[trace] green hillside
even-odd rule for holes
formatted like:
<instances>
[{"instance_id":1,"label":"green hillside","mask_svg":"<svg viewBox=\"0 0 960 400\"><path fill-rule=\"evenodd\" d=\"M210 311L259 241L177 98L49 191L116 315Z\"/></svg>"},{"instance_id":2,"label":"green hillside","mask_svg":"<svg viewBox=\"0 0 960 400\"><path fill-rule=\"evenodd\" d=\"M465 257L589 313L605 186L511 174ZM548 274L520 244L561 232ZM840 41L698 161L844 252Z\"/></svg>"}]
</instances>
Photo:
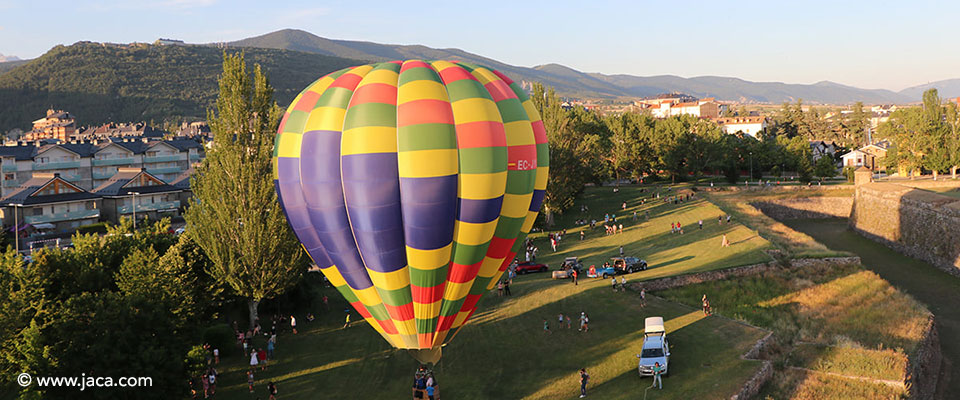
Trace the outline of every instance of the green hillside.
<instances>
[{"instance_id":1,"label":"green hillside","mask_svg":"<svg viewBox=\"0 0 960 400\"><path fill-rule=\"evenodd\" d=\"M15 128L29 129L31 121L43 116L46 109L51 107L67 110L77 116L79 125L97 124L109 121L161 121L176 117L205 118L206 110L213 105L217 92L217 78L222 68L222 49L206 46L154 46L150 45L116 46L82 42L69 46L57 46L39 58L0 75L0 132ZM247 63L263 65L276 91L275 96L280 105L286 105L308 84L327 73L364 62L344 58L285 50L245 48Z\"/></svg>"}]
</instances>

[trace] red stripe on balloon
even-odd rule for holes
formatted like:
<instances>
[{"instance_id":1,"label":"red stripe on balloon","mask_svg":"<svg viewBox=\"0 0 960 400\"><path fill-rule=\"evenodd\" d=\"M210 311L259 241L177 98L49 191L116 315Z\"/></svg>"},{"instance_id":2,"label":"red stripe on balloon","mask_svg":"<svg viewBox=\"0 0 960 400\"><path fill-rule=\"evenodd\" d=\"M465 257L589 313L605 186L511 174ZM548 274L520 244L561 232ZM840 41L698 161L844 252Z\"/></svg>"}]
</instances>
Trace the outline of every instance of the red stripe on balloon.
<instances>
[{"instance_id":1,"label":"red stripe on balloon","mask_svg":"<svg viewBox=\"0 0 960 400\"><path fill-rule=\"evenodd\" d=\"M397 329L392 320L375 320L378 322L385 333L395 335L399 333Z\"/></svg>"},{"instance_id":2,"label":"red stripe on balloon","mask_svg":"<svg viewBox=\"0 0 960 400\"><path fill-rule=\"evenodd\" d=\"M314 109L317 102L321 95L318 92L308 91L302 95L296 105L294 105L294 110L303 111L309 113Z\"/></svg>"},{"instance_id":3,"label":"red stripe on balloon","mask_svg":"<svg viewBox=\"0 0 960 400\"><path fill-rule=\"evenodd\" d=\"M439 332L449 330L452 326L456 318L457 313L451 316L439 316L438 325L437 331Z\"/></svg>"},{"instance_id":4,"label":"red stripe on balloon","mask_svg":"<svg viewBox=\"0 0 960 400\"><path fill-rule=\"evenodd\" d=\"M547 135L545 129L544 124L542 120L541 120L531 122L534 134L535 139L535 143L539 144L543 144L548 142Z\"/></svg>"},{"instance_id":5,"label":"red stripe on balloon","mask_svg":"<svg viewBox=\"0 0 960 400\"><path fill-rule=\"evenodd\" d=\"M487 256L494 259L504 258L511 248L516 238L507 239L494 236L491 242L488 251Z\"/></svg>"},{"instance_id":6,"label":"red stripe on balloon","mask_svg":"<svg viewBox=\"0 0 960 400\"><path fill-rule=\"evenodd\" d=\"M481 294L468 294L466 297L461 310L465 310L474 308L482 296Z\"/></svg>"},{"instance_id":7,"label":"red stripe on balloon","mask_svg":"<svg viewBox=\"0 0 960 400\"><path fill-rule=\"evenodd\" d=\"M344 88L352 91L356 88L357 84L362 80L362 76L352 73L345 73L339 77L330 85L328 89L336 87Z\"/></svg>"},{"instance_id":8,"label":"red stripe on balloon","mask_svg":"<svg viewBox=\"0 0 960 400\"><path fill-rule=\"evenodd\" d=\"M455 263L451 263L448 277L448 281L456 283L465 283L470 281L475 278L482 264L482 261L471 265L463 265Z\"/></svg>"},{"instance_id":9,"label":"red stripe on balloon","mask_svg":"<svg viewBox=\"0 0 960 400\"><path fill-rule=\"evenodd\" d=\"M448 85L453 82L460 80L467 79L477 81L477 79L470 73L461 67L457 66L452 66L439 71L439 74L444 83Z\"/></svg>"},{"instance_id":10,"label":"red stripe on balloon","mask_svg":"<svg viewBox=\"0 0 960 400\"><path fill-rule=\"evenodd\" d=\"M517 99L516 94L510 88L507 84L500 80L495 80L497 81L492 81L484 85L487 90L490 94L495 102L497 102L508 99Z\"/></svg>"},{"instance_id":11,"label":"red stripe on balloon","mask_svg":"<svg viewBox=\"0 0 960 400\"><path fill-rule=\"evenodd\" d=\"M412 101L398 105L397 126L402 127L412 125L434 123L454 125L454 120L452 110L448 102L434 99L423 99Z\"/></svg>"},{"instance_id":12,"label":"red stripe on balloon","mask_svg":"<svg viewBox=\"0 0 960 400\"><path fill-rule=\"evenodd\" d=\"M507 84L511 84L515 81L512 80L504 74L496 70L491 70L491 72L495 74L497 76Z\"/></svg>"},{"instance_id":13,"label":"red stripe on balloon","mask_svg":"<svg viewBox=\"0 0 960 400\"><path fill-rule=\"evenodd\" d=\"M508 170L518 171L535 170L537 167L537 149L535 144L530 145L518 145L508 147Z\"/></svg>"},{"instance_id":14,"label":"red stripe on balloon","mask_svg":"<svg viewBox=\"0 0 960 400\"><path fill-rule=\"evenodd\" d=\"M392 85L381 83L373 83L357 88L351 99L348 108L358 104L373 103L396 104L397 98L397 87Z\"/></svg>"},{"instance_id":15,"label":"red stripe on balloon","mask_svg":"<svg viewBox=\"0 0 960 400\"><path fill-rule=\"evenodd\" d=\"M283 116L278 128L278 133L283 133L285 125L289 117L290 113L288 110Z\"/></svg>"},{"instance_id":16,"label":"red stripe on balloon","mask_svg":"<svg viewBox=\"0 0 960 400\"><path fill-rule=\"evenodd\" d=\"M371 314L362 303L358 301L359 302L354 302L350 303L353 308L364 318L371 318L372 316Z\"/></svg>"},{"instance_id":17,"label":"red stripe on balloon","mask_svg":"<svg viewBox=\"0 0 960 400\"><path fill-rule=\"evenodd\" d=\"M457 142L458 148L474 148L497 147L502 147L506 146L505 131L502 123L494 121L479 121L475 122L465 123L456 125Z\"/></svg>"},{"instance_id":18,"label":"red stripe on balloon","mask_svg":"<svg viewBox=\"0 0 960 400\"><path fill-rule=\"evenodd\" d=\"M442 299L446 283L445 282L433 287L421 287L413 285L410 286L412 298L414 303L427 304L431 304Z\"/></svg>"},{"instance_id":19,"label":"red stripe on balloon","mask_svg":"<svg viewBox=\"0 0 960 400\"><path fill-rule=\"evenodd\" d=\"M392 306L388 304L382 303L393 320L404 321L410 320L414 318L414 313L413 309L412 304L407 304L399 306Z\"/></svg>"},{"instance_id":20,"label":"red stripe on balloon","mask_svg":"<svg viewBox=\"0 0 960 400\"><path fill-rule=\"evenodd\" d=\"M431 68L430 65L425 62L418 60L411 60L403 63L400 71L401 73L413 68Z\"/></svg>"}]
</instances>

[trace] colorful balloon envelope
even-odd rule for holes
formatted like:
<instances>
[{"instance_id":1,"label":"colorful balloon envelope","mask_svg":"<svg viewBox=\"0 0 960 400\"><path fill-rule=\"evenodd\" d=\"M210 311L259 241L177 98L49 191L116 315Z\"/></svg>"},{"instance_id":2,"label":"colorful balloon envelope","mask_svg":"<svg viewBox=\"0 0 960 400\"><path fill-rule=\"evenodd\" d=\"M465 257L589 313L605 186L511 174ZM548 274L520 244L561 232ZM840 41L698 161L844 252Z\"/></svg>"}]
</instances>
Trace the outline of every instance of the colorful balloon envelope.
<instances>
[{"instance_id":1,"label":"colorful balloon envelope","mask_svg":"<svg viewBox=\"0 0 960 400\"><path fill-rule=\"evenodd\" d=\"M520 250L542 204L547 181L549 158L546 131L531 100L520 86L496 70L461 62L411 60L379 63L343 69L316 80L295 98L283 117L276 140L274 170L277 193L290 224L314 262L363 318L394 347L424 351L421 359L437 361L440 346L450 340L476 310L478 300L495 285Z\"/></svg>"}]
</instances>

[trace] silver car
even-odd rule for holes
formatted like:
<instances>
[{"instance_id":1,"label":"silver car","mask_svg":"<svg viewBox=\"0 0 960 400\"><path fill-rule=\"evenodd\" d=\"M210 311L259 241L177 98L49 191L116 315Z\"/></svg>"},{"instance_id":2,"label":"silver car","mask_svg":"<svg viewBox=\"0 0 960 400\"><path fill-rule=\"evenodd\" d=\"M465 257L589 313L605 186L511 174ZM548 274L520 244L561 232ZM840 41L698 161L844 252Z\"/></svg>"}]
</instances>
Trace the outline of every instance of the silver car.
<instances>
[{"instance_id":1,"label":"silver car","mask_svg":"<svg viewBox=\"0 0 960 400\"><path fill-rule=\"evenodd\" d=\"M668 341L666 336L662 317L647 317L645 321L644 337L641 354L636 354L639 359L638 366L638 371L641 376L652 376L654 364L659 363L661 367L661 375L666 376L668 373L668 367L670 354Z\"/></svg>"}]
</instances>

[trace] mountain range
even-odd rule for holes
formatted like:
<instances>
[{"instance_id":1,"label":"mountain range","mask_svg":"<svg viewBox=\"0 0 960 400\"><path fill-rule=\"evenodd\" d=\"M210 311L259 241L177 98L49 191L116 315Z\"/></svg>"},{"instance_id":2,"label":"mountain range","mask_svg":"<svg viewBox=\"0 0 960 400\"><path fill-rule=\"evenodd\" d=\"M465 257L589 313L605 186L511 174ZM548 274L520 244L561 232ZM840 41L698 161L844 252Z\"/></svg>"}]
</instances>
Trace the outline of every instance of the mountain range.
<instances>
[{"instance_id":1,"label":"mountain range","mask_svg":"<svg viewBox=\"0 0 960 400\"><path fill-rule=\"evenodd\" d=\"M709 76L686 78L668 75L648 77L586 73L558 64L546 64L533 67L515 66L458 49L436 49L418 45L393 45L368 42L326 39L301 30L284 30L225 44L173 45L166 46L135 43L127 45L81 42L68 46L56 46L36 59L0 62L0 131L16 128L26 129L50 107L72 111L82 126L113 121L171 121L203 119L217 96L217 80L224 51L244 49L249 65L262 64L270 78L279 104L285 106L306 86L322 75L344 67L375 61L403 59L438 59L459 60L488 66L502 71L517 81L540 82L556 89L561 96L585 98L627 99L673 92L740 102L777 103L802 99L808 103L908 103L920 101L922 90L937 86L942 97L960 97L960 79L930 83L895 92L887 90L868 90L825 81L810 85L773 82L752 82L737 78Z\"/></svg>"},{"instance_id":2,"label":"mountain range","mask_svg":"<svg viewBox=\"0 0 960 400\"><path fill-rule=\"evenodd\" d=\"M396 45L357 41L327 39L302 30L285 29L262 35L228 43L229 46L282 49L376 61L417 58L422 59L451 59L485 65L502 71L515 80L541 82L556 89L559 94L574 97L619 98L654 96L663 93L680 92L700 97L715 97L720 100L762 103L779 103L801 99L809 103L845 104L860 101L868 103L907 103L919 101L923 90L930 87L940 88L942 97L960 97L960 79L936 82L905 89L899 92L882 89L863 89L827 81L810 84L792 84L777 82L754 82L732 77L706 76L687 78L669 75L643 77L630 75L609 75L598 73L586 73L558 64L546 64L533 67L515 66L458 49L436 49L418 45Z\"/></svg>"}]
</instances>

